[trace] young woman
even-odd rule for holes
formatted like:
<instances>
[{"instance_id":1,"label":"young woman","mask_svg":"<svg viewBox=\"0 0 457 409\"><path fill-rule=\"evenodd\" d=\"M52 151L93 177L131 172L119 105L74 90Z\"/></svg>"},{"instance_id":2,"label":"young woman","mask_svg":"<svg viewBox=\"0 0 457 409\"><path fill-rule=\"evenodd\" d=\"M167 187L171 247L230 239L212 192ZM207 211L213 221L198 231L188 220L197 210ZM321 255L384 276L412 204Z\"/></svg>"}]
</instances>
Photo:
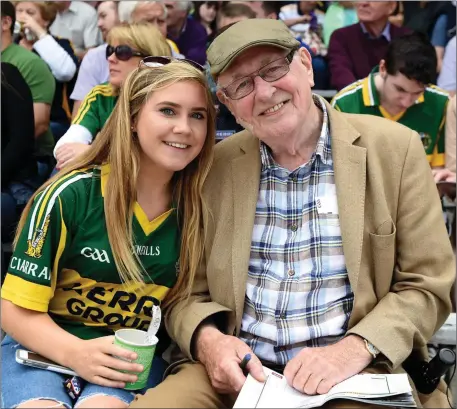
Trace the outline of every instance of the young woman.
<instances>
[{"instance_id":1,"label":"young woman","mask_svg":"<svg viewBox=\"0 0 457 409\"><path fill-rule=\"evenodd\" d=\"M127 407L134 395L122 389L126 382L135 381L137 376L119 371L141 372L141 366L127 361L135 358L135 354L113 345L113 331L120 328L148 329L153 305L168 306L188 295L203 251L201 190L212 161L215 113L204 73L185 61L171 61L158 57L162 62L136 69L124 82L115 110L90 149L40 188L28 204L19 223L14 252L2 290L2 329L8 334L2 343L2 407L72 407L73 403L62 387L65 375L17 364L14 353L21 348L31 350L59 364L70 367L87 382L75 407ZM159 342L152 365L148 388L160 382L165 365L160 353L168 346L165 336L159 333Z\"/></svg>"},{"instance_id":2,"label":"young woman","mask_svg":"<svg viewBox=\"0 0 457 409\"><path fill-rule=\"evenodd\" d=\"M51 110L51 119L50 126L55 140L58 140L66 131L70 127L71 111L69 96L67 89L77 72L78 59L73 49L69 40L53 36L49 33L49 29L56 17L57 13L57 8L54 2L32 2L20 1L15 3L16 19L21 25L21 31L18 39L21 46L38 54L46 63L49 67L56 81L56 87L55 94Z\"/></svg>"},{"instance_id":3,"label":"young woman","mask_svg":"<svg viewBox=\"0 0 457 409\"><path fill-rule=\"evenodd\" d=\"M138 65L142 58L149 56L171 56L171 50L166 40L154 25L147 23L124 24L113 27L108 34L106 54L109 65L110 75L109 82L95 87L86 97L81 106L69 129L57 143L54 150L54 154L58 162L56 167L60 169L74 158L86 151L110 115L117 101L119 89L125 79Z\"/></svg>"},{"instance_id":4,"label":"young woman","mask_svg":"<svg viewBox=\"0 0 457 409\"><path fill-rule=\"evenodd\" d=\"M201 1L197 2L194 2L194 8L193 17L202 24L205 28L207 32L208 36L212 36L215 32L217 28L216 25L216 18L219 7L219 3L215 1Z\"/></svg>"}]
</instances>

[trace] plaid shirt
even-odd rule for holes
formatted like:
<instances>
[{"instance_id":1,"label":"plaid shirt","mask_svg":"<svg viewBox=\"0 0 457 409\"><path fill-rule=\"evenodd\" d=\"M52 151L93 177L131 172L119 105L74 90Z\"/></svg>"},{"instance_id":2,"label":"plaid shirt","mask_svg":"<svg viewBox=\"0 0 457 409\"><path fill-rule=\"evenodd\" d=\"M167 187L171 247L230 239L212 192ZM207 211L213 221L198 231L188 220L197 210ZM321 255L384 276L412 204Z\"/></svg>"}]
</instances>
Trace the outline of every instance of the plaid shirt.
<instances>
[{"instance_id":1,"label":"plaid shirt","mask_svg":"<svg viewBox=\"0 0 457 409\"><path fill-rule=\"evenodd\" d=\"M321 133L316 148L309 162L291 172L276 163L266 145L261 143L261 163L260 188L257 202L243 315L240 336L261 360L284 365L304 347L324 346L336 342L345 334L353 302L353 295L348 278L343 250L337 203L327 110L320 97L313 95L314 102L323 112L324 119Z\"/></svg>"}]
</instances>

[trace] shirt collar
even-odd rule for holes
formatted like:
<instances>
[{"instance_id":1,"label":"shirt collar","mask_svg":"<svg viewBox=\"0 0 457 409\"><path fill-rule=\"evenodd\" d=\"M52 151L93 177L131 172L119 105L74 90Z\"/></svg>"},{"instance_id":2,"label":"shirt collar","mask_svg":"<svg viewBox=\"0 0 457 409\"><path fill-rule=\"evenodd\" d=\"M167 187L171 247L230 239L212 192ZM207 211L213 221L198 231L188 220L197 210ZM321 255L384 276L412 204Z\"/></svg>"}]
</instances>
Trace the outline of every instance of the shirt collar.
<instances>
[{"instance_id":1,"label":"shirt collar","mask_svg":"<svg viewBox=\"0 0 457 409\"><path fill-rule=\"evenodd\" d=\"M391 41L390 26L391 26L389 21L387 23L384 29L378 37L373 37L368 31L365 26L361 21L360 24L360 25L363 32L366 35L371 39L375 39L383 37L389 42Z\"/></svg>"},{"instance_id":2,"label":"shirt collar","mask_svg":"<svg viewBox=\"0 0 457 409\"><path fill-rule=\"evenodd\" d=\"M371 72L366 78L362 80L362 92L363 102L365 106L381 106L379 94L376 88L375 81L375 77L379 71L379 66L375 66ZM421 94L415 102L416 104L424 102L424 94Z\"/></svg>"},{"instance_id":3,"label":"shirt collar","mask_svg":"<svg viewBox=\"0 0 457 409\"><path fill-rule=\"evenodd\" d=\"M316 94L312 94L313 102L323 113L323 121L320 135L317 143L315 152L308 163L312 163L317 155L319 156L324 164L331 164L331 157L329 123L327 108L323 99L323 98ZM262 170L270 169L272 170L281 168L281 166L276 163L271 153L270 149L265 143L261 142L260 145L260 152L261 156ZM306 166L308 164L302 164L299 168Z\"/></svg>"}]
</instances>

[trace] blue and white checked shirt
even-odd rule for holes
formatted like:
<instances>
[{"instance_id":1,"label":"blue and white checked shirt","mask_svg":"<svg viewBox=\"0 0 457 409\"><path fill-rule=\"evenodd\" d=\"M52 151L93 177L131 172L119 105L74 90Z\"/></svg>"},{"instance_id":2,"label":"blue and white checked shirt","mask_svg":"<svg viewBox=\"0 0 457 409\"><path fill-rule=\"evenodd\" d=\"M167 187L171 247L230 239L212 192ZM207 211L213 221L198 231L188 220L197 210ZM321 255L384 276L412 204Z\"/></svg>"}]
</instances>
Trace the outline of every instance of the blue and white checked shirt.
<instances>
[{"instance_id":1,"label":"blue and white checked shirt","mask_svg":"<svg viewBox=\"0 0 457 409\"><path fill-rule=\"evenodd\" d=\"M261 169L259 193L257 202L243 315L240 336L261 360L284 365L304 347L324 346L336 342L344 335L352 308L353 298L345 264L337 204L327 109L320 97L313 95L314 102L325 114L322 129L316 148L309 162L291 172L275 163L267 145L261 144Z\"/></svg>"}]
</instances>

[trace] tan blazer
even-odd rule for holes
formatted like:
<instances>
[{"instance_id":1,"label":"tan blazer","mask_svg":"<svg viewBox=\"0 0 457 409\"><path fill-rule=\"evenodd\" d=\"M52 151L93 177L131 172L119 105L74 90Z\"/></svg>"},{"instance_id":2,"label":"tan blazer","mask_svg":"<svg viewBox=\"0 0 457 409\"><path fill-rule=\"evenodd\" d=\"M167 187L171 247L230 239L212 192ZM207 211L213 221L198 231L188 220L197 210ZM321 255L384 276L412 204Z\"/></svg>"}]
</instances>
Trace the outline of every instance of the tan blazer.
<instances>
[{"instance_id":1,"label":"tan blazer","mask_svg":"<svg viewBox=\"0 0 457 409\"><path fill-rule=\"evenodd\" d=\"M446 117L445 140L445 167L453 172L456 172L456 94L451 99L448 104Z\"/></svg>"},{"instance_id":2,"label":"tan blazer","mask_svg":"<svg viewBox=\"0 0 457 409\"><path fill-rule=\"evenodd\" d=\"M339 213L345 259L354 298L348 333L359 334L374 344L387 359L388 366L392 370L400 366L414 348L423 348L436 330L440 328L451 311L450 291L455 275L454 257L444 224L438 193L418 134L395 122L372 116L340 113L327 105L330 119L330 130ZM259 140L246 130L218 144L215 149L215 161L206 184L204 194L210 213L205 216L206 239L205 244L206 266L202 265L194 286L194 292L187 304L183 303L172 310L166 323L169 333L187 356L191 357L192 337L197 327L206 318L212 315L222 332L235 335L239 333L243 311L251 242L261 170Z\"/></svg>"}]
</instances>

